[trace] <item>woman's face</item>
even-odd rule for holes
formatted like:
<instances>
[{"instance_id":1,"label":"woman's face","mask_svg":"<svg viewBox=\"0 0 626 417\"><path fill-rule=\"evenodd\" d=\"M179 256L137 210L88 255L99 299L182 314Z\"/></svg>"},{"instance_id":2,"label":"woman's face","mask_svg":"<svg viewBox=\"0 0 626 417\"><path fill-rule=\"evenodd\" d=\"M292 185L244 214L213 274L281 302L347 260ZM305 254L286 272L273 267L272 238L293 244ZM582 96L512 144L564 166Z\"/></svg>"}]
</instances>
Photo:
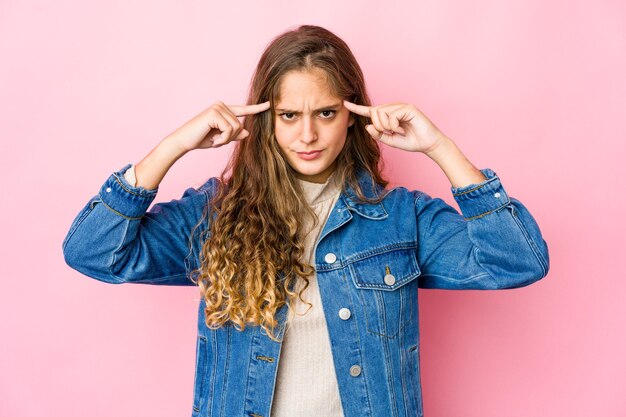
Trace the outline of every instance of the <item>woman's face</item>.
<instances>
[{"instance_id":1,"label":"woman's face","mask_svg":"<svg viewBox=\"0 0 626 417\"><path fill-rule=\"evenodd\" d=\"M341 97L334 96L326 83L322 70L316 69L312 72L291 71L283 75L280 84L280 97L275 104L275 135L279 146L285 155L290 166L296 171L298 178L311 182L324 183L335 169L335 162L345 143L348 129L354 122L354 117L343 105Z\"/></svg>"}]
</instances>

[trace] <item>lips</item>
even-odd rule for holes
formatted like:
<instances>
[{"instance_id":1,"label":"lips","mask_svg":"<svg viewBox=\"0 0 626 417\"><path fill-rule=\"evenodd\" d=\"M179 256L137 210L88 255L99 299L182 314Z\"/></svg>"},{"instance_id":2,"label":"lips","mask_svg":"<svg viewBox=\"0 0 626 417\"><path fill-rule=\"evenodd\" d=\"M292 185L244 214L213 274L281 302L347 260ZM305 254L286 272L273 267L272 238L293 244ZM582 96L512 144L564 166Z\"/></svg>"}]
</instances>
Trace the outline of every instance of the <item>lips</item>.
<instances>
[{"instance_id":1,"label":"lips","mask_svg":"<svg viewBox=\"0 0 626 417\"><path fill-rule=\"evenodd\" d=\"M321 154L322 150L313 150L315 151L301 152L297 152L298 155L301 159L306 160L312 160L316 158Z\"/></svg>"}]
</instances>

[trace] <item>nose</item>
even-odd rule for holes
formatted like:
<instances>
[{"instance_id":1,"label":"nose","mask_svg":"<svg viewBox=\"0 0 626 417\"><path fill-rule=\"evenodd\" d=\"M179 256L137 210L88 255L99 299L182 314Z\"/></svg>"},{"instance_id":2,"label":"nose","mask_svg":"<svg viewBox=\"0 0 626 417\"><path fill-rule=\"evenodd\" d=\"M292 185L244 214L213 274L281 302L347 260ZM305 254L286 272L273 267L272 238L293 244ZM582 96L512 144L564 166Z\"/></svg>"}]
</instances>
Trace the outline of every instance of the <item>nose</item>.
<instances>
[{"instance_id":1,"label":"nose","mask_svg":"<svg viewBox=\"0 0 626 417\"><path fill-rule=\"evenodd\" d=\"M311 143L317 140L317 136L316 129L314 121L307 117L303 117L303 128L301 136L301 141L307 144Z\"/></svg>"}]
</instances>

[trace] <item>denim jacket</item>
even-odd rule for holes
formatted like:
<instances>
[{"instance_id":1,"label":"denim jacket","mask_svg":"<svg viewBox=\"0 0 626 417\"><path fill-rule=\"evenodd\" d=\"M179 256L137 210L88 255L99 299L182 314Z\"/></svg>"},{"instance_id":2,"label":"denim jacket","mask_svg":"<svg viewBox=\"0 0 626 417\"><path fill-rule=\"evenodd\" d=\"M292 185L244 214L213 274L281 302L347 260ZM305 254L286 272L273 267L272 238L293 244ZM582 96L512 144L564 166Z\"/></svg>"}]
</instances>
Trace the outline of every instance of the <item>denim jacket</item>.
<instances>
[{"instance_id":1,"label":"denim jacket","mask_svg":"<svg viewBox=\"0 0 626 417\"><path fill-rule=\"evenodd\" d=\"M332 349L333 361L345 417L423 416L420 364L418 288L496 290L526 286L546 276L549 268L548 249L536 221L520 201L508 195L495 171L484 167L485 182L450 188L461 213L439 198L433 198L424 192L400 187L392 188L380 204L362 204L356 201L351 187L341 194L331 212L316 244L314 256L318 284ZM156 204L148 211L158 191L129 185L123 174L132 164L127 164L107 178L97 194L90 199L73 221L62 246L66 264L88 276L111 284L136 283L167 285L195 285L188 277L199 265L200 235L209 225L204 209L217 188L218 180L212 177L199 187L186 189L181 198ZM192 416L222 416L269 417L287 314L287 305L277 312L279 342L272 341L259 326L248 326L240 332L231 324L212 331L204 322L204 301L201 296L199 306ZM370 175L361 171L359 179L365 194L371 197L381 192L382 186L371 186ZM204 217L201 226L191 230Z\"/></svg>"}]
</instances>

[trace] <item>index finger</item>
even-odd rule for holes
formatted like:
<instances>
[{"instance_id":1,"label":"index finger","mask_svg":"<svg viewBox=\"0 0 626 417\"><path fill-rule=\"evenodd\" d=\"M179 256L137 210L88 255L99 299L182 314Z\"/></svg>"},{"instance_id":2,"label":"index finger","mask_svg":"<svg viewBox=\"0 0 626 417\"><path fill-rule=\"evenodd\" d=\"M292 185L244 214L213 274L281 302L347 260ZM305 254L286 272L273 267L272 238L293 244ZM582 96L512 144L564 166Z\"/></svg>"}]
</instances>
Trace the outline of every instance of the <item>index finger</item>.
<instances>
[{"instance_id":1,"label":"index finger","mask_svg":"<svg viewBox=\"0 0 626 417\"><path fill-rule=\"evenodd\" d=\"M266 110L270 108L270 100L266 101L267 102L257 104L249 105L228 105L228 108L232 111L235 116L242 116L246 115L259 113Z\"/></svg>"},{"instance_id":2,"label":"index finger","mask_svg":"<svg viewBox=\"0 0 626 417\"><path fill-rule=\"evenodd\" d=\"M344 100L344 105L349 111L353 112L362 116L370 117L370 106L360 105Z\"/></svg>"}]
</instances>

